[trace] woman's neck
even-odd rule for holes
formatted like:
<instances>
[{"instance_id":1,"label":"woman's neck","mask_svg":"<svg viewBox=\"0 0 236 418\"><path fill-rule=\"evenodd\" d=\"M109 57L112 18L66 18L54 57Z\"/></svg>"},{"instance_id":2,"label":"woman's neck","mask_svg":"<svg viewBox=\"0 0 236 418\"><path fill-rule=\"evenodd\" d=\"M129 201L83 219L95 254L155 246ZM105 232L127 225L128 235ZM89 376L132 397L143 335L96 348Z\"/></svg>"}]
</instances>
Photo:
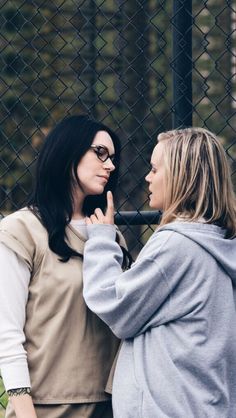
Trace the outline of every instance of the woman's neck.
<instances>
[{"instance_id":1,"label":"woman's neck","mask_svg":"<svg viewBox=\"0 0 236 418\"><path fill-rule=\"evenodd\" d=\"M80 220L85 218L84 214L80 213L73 213L72 218L72 220Z\"/></svg>"},{"instance_id":2,"label":"woman's neck","mask_svg":"<svg viewBox=\"0 0 236 418\"><path fill-rule=\"evenodd\" d=\"M74 195L73 200L73 210L72 219L76 220L85 218L84 217L83 209L84 199L85 198L83 195L80 194Z\"/></svg>"}]
</instances>

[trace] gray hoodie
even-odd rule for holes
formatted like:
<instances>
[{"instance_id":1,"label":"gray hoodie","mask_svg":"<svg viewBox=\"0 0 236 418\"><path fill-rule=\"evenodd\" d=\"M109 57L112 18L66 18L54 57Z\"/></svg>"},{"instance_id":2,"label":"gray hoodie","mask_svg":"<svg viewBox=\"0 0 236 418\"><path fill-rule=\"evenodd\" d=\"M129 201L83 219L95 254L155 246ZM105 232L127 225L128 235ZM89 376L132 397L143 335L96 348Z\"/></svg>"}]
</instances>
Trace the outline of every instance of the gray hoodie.
<instances>
[{"instance_id":1,"label":"gray hoodie","mask_svg":"<svg viewBox=\"0 0 236 418\"><path fill-rule=\"evenodd\" d=\"M113 384L113 406L114 418L236 418L236 315L233 289L236 284L236 239L225 239L223 230L217 226L200 223L174 222L155 232L144 247L130 270L122 272L121 268L122 254L119 246L115 241L115 227L111 225L92 225L88 227L89 237L85 247L84 262L84 297L89 308L108 324L114 333L124 340L118 359Z\"/></svg>"}]
</instances>

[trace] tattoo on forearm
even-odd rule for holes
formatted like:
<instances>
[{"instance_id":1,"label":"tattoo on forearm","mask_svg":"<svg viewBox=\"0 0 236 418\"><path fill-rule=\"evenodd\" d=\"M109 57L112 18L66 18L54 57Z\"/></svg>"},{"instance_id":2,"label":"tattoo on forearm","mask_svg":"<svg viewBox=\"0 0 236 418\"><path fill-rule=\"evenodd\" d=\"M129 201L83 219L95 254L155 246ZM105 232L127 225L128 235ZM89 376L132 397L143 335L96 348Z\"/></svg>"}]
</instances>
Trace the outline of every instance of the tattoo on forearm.
<instances>
[{"instance_id":1,"label":"tattoo on forearm","mask_svg":"<svg viewBox=\"0 0 236 418\"><path fill-rule=\"evenodd\" d=\"M11 389L7 391L8 396L16 396L23 395L27 394L31 396L31 389L28 387L24 388Z\"/></svg>"}]
</instances>

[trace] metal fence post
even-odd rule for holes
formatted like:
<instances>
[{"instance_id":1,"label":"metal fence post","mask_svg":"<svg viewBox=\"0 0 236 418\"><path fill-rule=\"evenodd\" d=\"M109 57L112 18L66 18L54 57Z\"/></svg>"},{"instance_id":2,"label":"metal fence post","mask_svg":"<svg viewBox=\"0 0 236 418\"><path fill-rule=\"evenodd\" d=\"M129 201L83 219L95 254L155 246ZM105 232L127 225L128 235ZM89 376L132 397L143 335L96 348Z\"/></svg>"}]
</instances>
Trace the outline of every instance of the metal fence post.
<instances>
[{"instance_id":1,"label":"metal fence post","mask_svg":"<svg viewBox=\"0 0 236 418\"><path fill-rule=\"evenodd\" d=\"M173 41L172 52L172 60L171 65L173 73L173 101L172 108L173 112L172 123L173 128L177 128L189 126L192 126L192 45L192 25L193 21L192 14L192 0L173 0L173 15L172 22L173 26L172 37Z\"/></svg>"}]
</instances>

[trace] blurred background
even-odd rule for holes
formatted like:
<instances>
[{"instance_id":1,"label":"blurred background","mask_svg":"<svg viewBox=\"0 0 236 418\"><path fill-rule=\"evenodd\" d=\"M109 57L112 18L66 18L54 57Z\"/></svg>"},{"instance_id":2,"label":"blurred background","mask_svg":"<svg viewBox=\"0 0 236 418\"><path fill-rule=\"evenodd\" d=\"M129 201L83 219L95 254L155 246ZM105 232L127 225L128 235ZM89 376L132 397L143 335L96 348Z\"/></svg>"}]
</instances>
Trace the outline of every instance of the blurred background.
<instances>
[{"instance_id":1,"label":"blurred background","mask_svg":"<svg viewBox=\"0 0 236 418\"><path fill-rule=\"evenodd\" d=\"M26 1L20 0L0 0L0 44L1 48L0 65L0 214L4 216L22 206L31 188L35 161L45 136L53 125L66 115L86 113L110 126L120 137L122 144L122 162L119 192L115 200L118 212L134 211L131 218L124 218L122 228L134 258L154 228L150 219L143 219L142 225L132 225L137 212L148 210L148 197L144 177L148 170L151 151L156 142L157 135L162 131L177 127L195 125L205 127L219 135L229 158L234 184L236 184L236 0L181 1L131 0L72 0L47 2L43 0ZM7 401L4 389L0 390L0 402L4 408Z\"/></svg>"}]
</instances>

